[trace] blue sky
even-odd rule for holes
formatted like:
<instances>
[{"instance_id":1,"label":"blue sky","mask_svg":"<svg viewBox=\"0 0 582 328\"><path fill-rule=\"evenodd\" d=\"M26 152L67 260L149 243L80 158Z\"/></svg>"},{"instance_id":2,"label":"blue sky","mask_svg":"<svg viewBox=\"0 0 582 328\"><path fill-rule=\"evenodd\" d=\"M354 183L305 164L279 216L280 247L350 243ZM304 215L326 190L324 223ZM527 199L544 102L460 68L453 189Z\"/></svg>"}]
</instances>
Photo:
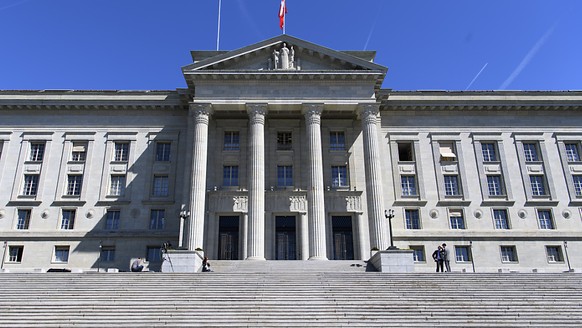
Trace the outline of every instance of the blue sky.
<instances>
[{"instance_id":1,"label":"blue sky","mask_svg":"<svg viewBox=\"0 0 582 328\"><path fill-rule=\"evenodd\" d=\"M576 0L354 0L289 0L286 30L287 34L337 50L377 50L376 62L390 69L382 88L404 90L582 90L582 1ZM180 68L191 63L190 50L216 50L218 0L0 0L0 89L169 90L186 87ZM280 0L222 0L220 50L232 50L280 35L277 16Z\"/></svg>"}]
</instances>

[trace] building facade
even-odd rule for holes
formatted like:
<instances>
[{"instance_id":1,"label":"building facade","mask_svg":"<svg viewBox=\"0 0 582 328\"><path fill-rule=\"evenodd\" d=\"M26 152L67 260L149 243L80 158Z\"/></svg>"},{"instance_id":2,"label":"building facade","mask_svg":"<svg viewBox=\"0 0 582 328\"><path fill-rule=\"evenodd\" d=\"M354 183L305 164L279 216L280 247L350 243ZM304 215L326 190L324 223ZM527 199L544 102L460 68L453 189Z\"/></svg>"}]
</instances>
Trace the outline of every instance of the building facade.
<instances>
[{"instance_id":1,"label":"building facade","mask_svg":"<svg viewBox=\"0 0 582 328\"><path fill-rule=\"evenodd\" d=\"M0 91L0 234L4 242L3 269L13 271L54 268L117 268L125 271L132 257L146 257L154 269L160 266L160 246L165 242L188 250L203 249L211 259L248 260L367 260L373 250L394 246L414 250L416 271L434 271L431 253L443 242L451 249L453 271L523 271L559 272L582 266L582 160L582 92L496 92L396 91L380 88L388 69L373 62L374 51L337 51L284 35L233 51L192 51L193 63L182 68L188 88L165 91L76 91L72 90ZM386 213L389 209L395 214L389 223Z\"/></svg>"}]
</instances>

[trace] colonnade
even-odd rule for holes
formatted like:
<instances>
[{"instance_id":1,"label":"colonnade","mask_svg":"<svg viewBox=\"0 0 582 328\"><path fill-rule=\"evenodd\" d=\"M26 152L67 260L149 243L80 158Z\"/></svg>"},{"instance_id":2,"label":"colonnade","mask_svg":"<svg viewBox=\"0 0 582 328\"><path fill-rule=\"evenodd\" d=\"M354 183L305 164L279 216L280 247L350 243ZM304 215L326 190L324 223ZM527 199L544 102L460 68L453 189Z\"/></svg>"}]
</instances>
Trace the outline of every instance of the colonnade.
<instances>
[{"instance_id":1,"label":"colonnade","mask_svg":"<svg viewBox=\"0 0 582 328\"><path fill-rule=\"evenodd\" d=\"M301 214L302 229L306 227L309 233L308 245L302 238L301 247L302 252L308 251L310 260L327 260L326 239L326 226L321 128L321 118L324 108L324 104L303 104L309 168L307 188L307 214ZM262 103L247 104L247 111L249 118L248 216L246 227L246 252L248 260L265 260L265 120L268 113L268 104ZM364 163L366 175L367 212L371 247L385 248L389 245L386 229L386 224L382 211L383 190L378 133L379 106L375 104L363 104L358 106L358 111L362 124L364 148ZM212 113L212 104L195 103L190 105L190 111L193 135L190 204L191 215L186 232L186 246L190 251L202 247L204 241L205 205L206 187L209 118ZM363 228L359 229L361 238Z\"/></svg>"}]
</instances>

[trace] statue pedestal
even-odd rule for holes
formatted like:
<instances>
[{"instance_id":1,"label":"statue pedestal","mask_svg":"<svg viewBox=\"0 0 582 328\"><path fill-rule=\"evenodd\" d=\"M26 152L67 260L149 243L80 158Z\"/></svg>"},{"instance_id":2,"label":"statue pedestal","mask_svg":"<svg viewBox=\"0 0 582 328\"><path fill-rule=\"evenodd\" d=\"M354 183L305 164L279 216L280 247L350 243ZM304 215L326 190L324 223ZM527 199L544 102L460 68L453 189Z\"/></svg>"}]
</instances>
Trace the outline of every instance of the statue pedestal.
<instances>
[{"instance_id":1,"label":"statue pedestal","mask_svg":"<svg viewBox=\"0 0 582 328\"><path fill-rule=\"evenodd\" d=\"M414 272L413 250L402 250L398 249L396 250L392 250L378 251L371 257L369 261L377 270L381 272L398 273L409 273Z\"/></svg>"},{"instance_id":2,"label":"statue pedestal","mask_svg":"<svg viewBox=\"0 0 582 328\"><path fill-rule=\"evenodd\" d=\"M166 273L194 273L200 271L204 254L203 252L184 250L168 250L167 252L162 254L163 255L162 260L161 272Z\"/></svg>"}]
</instances>

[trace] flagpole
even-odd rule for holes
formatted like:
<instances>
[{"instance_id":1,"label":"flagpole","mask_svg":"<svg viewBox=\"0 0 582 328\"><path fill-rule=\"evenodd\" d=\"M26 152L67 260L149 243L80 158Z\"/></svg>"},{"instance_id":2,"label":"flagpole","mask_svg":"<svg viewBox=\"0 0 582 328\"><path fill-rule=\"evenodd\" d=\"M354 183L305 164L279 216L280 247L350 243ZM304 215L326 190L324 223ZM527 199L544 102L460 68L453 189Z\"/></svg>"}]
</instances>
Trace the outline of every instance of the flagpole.
<instances>
[{"instance_id":1,"label":"flagpole","mask_svg":"<svg viewBox=\"0 0 582 328\"><path fill-rule=\"evenodd\" d=\"M216 49L218 52L219 48L220 32L220 27L221 9L221 0L219 0L218 15L218 19L217 36L217 42Z\"/></svg>"}]
</instances>

